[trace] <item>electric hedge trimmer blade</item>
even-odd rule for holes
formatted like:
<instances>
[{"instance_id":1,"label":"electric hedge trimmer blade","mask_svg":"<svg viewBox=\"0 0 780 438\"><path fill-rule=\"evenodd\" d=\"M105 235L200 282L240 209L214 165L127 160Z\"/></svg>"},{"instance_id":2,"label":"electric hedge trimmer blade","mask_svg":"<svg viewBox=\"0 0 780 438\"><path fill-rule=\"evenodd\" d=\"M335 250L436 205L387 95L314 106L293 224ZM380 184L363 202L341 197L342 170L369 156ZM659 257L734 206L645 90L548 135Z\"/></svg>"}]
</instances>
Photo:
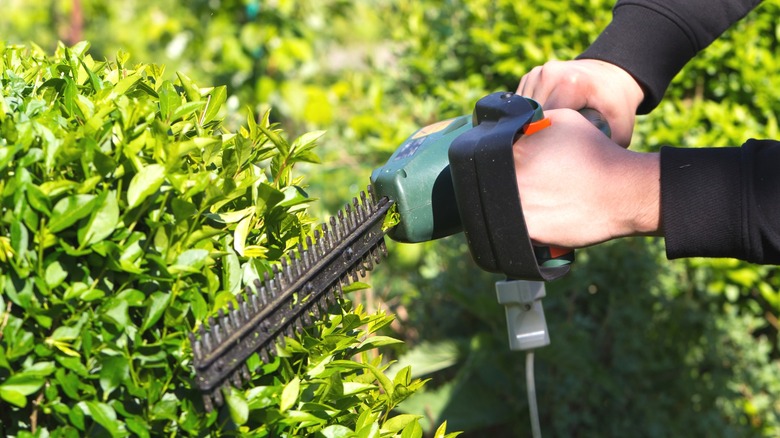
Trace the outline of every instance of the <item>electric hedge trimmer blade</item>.
<instances>
[{"instance_id":1,"label":"electric hedge trimmer blade","mask_svg":"<svg viewBox=\"0 0 780 438\"><path fill-rule=\"evenodd\" d=\"M368 196L363 192L334 217L314 232L314 240L307 238L305 247L301 245L282 259L279 266L273 265L273 277L266 274L263 280L257 280L237 297L237 307L230 304L227 314L221 310L217 318L209 318L207 329L201 325L198 335L190 334L196 373L196 384L203 393L205 406L210 412L215 404L222 405L223 401L221 390L232 385L238 388L251 379L245 361L256 352L266 363L277 342L284 343L284 336L290 336L320 316L320 305L330 303L341 296L341 288L359 279L386 255L382 223L392 203L386 196L377 201L370 186Z\"/></svg>"}]
</instances>

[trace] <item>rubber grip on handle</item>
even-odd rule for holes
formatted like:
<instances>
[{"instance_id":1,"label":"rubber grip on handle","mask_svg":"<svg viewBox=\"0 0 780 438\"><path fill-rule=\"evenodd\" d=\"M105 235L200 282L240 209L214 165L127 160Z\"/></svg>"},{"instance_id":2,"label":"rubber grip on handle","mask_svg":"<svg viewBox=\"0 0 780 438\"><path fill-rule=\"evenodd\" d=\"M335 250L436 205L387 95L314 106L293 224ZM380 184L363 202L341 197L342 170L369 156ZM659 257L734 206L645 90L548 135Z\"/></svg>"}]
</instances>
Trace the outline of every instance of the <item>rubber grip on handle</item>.
<instances>
[{"instance_id":1,"label":"rubber grip on handle","mask_svg":"<svg viewBox=\"0 0 780 438\"><path fill-rule=\"evenodd\" d=\"M578 111L603 133L608 137L611 137L611 129L607 121L601 113L594 109L590 108L585 108Z\"/></svg>"}]
</instances>

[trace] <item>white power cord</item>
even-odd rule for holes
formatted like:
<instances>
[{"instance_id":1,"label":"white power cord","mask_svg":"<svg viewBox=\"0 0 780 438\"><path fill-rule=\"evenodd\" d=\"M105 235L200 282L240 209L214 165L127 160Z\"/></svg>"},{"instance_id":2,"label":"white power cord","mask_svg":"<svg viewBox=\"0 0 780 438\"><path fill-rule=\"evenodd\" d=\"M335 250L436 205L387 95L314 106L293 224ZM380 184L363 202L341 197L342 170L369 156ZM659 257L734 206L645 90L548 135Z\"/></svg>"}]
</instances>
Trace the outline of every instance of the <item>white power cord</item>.
<instances>
[{"instance_id":1,"label":"white power cord","mask_svg":"<svg viewBox=\"0 0 780 438\"><path fill-rule=\"evenodd\" d=\"M496 290L499 303L505 306L510 349L514 351L526 351L526 383L533 438L541 438L541 430L536 395L534 372L534 349L551 344L541 300L546 295L544 283L518 280L508 280L496 282Z\"/></svg>"},{"instance_id":2,"label":"white power cord","mask_svg":"<svg viewBox=\"0 0 780 438\"><path fill-rule=\"evenodd\" d=\"M526 353L526 382L532 433L533 438L541 438L541 430L536 395L534 373L534 353L532 349Z\"/></svg>"}]
</instances>

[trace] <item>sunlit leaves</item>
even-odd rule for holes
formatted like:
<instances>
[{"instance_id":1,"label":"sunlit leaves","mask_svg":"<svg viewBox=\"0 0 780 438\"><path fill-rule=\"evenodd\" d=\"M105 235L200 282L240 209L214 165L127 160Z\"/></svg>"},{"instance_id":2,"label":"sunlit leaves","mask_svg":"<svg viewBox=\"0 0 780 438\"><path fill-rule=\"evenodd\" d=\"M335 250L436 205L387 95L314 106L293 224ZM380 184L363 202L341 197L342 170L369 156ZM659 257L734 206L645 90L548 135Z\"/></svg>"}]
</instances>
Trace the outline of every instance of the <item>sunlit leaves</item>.
<instances>
[{"instance_id":1,"label":"sunlit leaves","mask_svg":"<svg viewBox=\"0 0 780 438\"><path fill-rule=\"evenodd\" d=\"M131 181L127 190L127 203L130 208L136 207L149 196L157 192L165 178L165 169L163 165L154 163L144 167L135 175Z\"/></svg>"},{"instance_id":2,"label":"sunlit leaves","mask_svg":"<svg viewBox=\"0 0 780 438\"><path fill-rule=\"evenodd\" d=\"M292 408L297 401L300 389L300 379L296 376L289 382L285 386L282 392L279 409L282 413Z\"/></svg>"},{"instance_id":3,"label":"sunlit leaves","mask_svg":"<svg viewBox=\"0 0 780 438\"><path fill-rule=\"evenodd\" d=\"M7 402L19 407L25 407L27 404L27 396L37 392L42 386L44 382L43 377L27 373L19 373L4 380L0 385L0 397Z\"/></svg>"},{"instance_id":4,"label":"sunlit leaves","mask_svg":"<svg viewBox=\"0 0 780 438\"><path fill-rule=\"evenodd\" d=\"M4 117L14 117L14 123L0 123L0 204L7 213L0 215L1 304L9 303L0 315L0 399L15 410L0 412L0 424L12 424L11 418L31 419L31 400L53 406L59 415L38 418L38 426L55 430L61 426L90 435L98 428L116 437L131 433L147 437L156 423L196 433L214 425L214 416L196 414L200 396L190 386L190 353L186 333L235 299L234 293L266 271L271 247L275 257L299 241L312 222L305 210L308 199L302 189L290 187L268 169L280 153L288 183L294 163L312 160L315 136L295 146L301 155L293 157L282 132L268 120L249 115L250 126L232 134L221 127L227 87L200 88L183 73L163 81L161 68L145 64L128 68L126 54L115 62L96 62L89 56L86 43L74 47L61 46L52 58L23 47L0 48ZM248 408L239 392L227 397L235 425L247 422ZM54 367L41 368L44 363L63 366L50 380ZM23 434L25 421L14 423ZM180 398L191 393L193 400Z\"/></svg>"},{"instance_id":5,"label":"sunlit leaves","mask_svg":"<svg viewBox=\"0 0 780 438\"><path fill-rule=\"evenodd\" d=\"M264 368L281 367L282 381L261 376L263 384L247 392L245 399L234 394L226 397L231 410L239 419L248 418L246 425L266 421L266 427L280 432L284 430L297 430L304 435L325 436L402 436L405 431L422 432L418 415L393 415L393 409L422 386L423 381L411 378L409 372L399 372L393 379L385 373L382 356L358 351L368 345L387 345L393 342L390 338L379 335L376 331L394 318L381 312L369 314L360 305L345 314L335 313L294 339L287 337L284 347L279 347L279 358ZM247 417L243 414L245 405L248 409Z\"/></svg>"},{"instance_id":6,"label":"sunlit leaves","mask_svg":"<svg viewBox=\"0 0 780 438\"><path fill-rule=\"evenodd\" d=\"M115 191L103 191L97 197L95 206L87 223L78 229L78 237L80 246L86 246L100 241L108 237L115 229L118 223L119 217L119 207Z\"/></svg>"},{"instance_id":7,"label":"sunlit leaves","mask_svg":"<svg viewBox=\"0 0 780 438\"><path fill-rule=\"evenodd\" d=\"M52 213L52 217L49 223L49 231L55 233L61 231L70 226L80 219L88 215L92 212L93 202L97 196L90 194L81 194L68 196L62 199L55 204Z\"/></svg>"}]
</instances>

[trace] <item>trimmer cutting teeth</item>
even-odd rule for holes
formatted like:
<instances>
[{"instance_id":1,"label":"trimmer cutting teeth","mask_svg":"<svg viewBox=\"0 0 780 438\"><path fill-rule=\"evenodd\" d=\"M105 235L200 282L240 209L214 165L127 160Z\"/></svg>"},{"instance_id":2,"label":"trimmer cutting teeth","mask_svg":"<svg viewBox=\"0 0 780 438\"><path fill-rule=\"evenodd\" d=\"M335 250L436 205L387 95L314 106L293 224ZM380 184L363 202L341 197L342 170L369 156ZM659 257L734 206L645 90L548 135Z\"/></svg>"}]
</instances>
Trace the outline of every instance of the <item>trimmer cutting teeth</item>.
<instances>
[{"instance_id":1,"label":"trimmer cutting teeth","mask_svg":"<svg viewBox=\"0 0 780 438\"><path fill-rule=\"evenodd\" d=\"M333 218L314 232L314 239L306 238L306 246L300 245L273 267L273 276L266 274L263 280L256 280L237 297L237 306L230 304L227 314L220 309L218 318L209 318L208 328L201 326L199 332L190 336L193 351L197 385L204 393L204 405L209 412L215 405L223 405L222 389L231 385L240 387L251 379L245 361L256 352L266 363L277 342L284 343L284 336L291 336L320 317L320 306L329 304L342 296L342 287L357 281L373 268L386 253L382 223L393 202L386 197L377 200L370 186L368 195L364 191Z\"/></svg>"}]
</instances>

